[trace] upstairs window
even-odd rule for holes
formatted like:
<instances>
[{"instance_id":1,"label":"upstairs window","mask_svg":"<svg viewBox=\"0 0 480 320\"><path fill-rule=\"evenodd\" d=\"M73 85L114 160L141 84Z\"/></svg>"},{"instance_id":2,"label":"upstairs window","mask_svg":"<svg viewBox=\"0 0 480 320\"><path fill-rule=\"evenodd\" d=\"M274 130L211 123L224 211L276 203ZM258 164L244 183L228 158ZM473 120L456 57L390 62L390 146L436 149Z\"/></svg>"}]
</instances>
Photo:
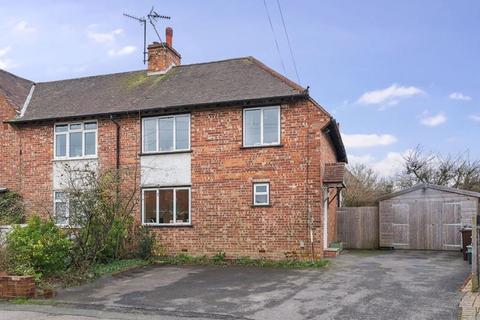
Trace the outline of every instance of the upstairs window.
<instances>
[{"instance_id":1,"label":"upstairs window","mask_svg":"<svg viewBox=\"0 0 480 320\"><path fill-rule=\"evenodd\" d=\"M190 115L176 115L172 116L164 116L160 117L144 118L142 130L143 134L143 153L169 152L176 151L184 151L190 149Z\"/></svg>"},{"instance_id":2,"label":"upstairs window","mask_svg":"<svg viewBox=\"0 0 480 320\"><path fill-rule=\"evenodd\" d=\"M64 124L55 124L55 139L54 146L56 159L83 158L96 157L97 153L97 122L94 121L90 122L84 122Z\"/></svg>"},{"instance_id":3,"label":"upstairs window","mask_svg":"<svg viewBox=\"0 0 480 320\"><path fill-rule=\"evenodd\" d=\"M280 106L272 106L274 107L247 108L243 110L243 145L247 147L252 146L261 146L276 145L280 144Z\"/></svg>"}]
</instances>

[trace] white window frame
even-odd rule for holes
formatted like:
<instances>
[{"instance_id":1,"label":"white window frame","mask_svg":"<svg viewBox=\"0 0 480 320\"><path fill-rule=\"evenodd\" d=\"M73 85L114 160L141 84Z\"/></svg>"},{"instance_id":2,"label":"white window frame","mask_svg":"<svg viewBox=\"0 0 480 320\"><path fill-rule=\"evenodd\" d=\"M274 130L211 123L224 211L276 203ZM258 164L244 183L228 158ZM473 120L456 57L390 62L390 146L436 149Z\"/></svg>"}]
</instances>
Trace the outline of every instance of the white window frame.
<instances>
[{"instance_id":1,"label":"white window frame","mask_svg":"<svg viewBox=\"0 0 480 320\"><path fill-rule=\"evenodd\" d=\"M281 137L281 110L280 106L270 106L266 107L243 108L243 147L258 147L265 146L280 145ZM260 143L258 144L247 145L246 140L246 112L255 110L260 110ZM263 119L265 110L278 110L278 141L270 143L264 143L264 123Z\"/></svg>"},{"instance_id":2,"label":"white window frame","mask_svg":"<svg viewBox=\"0 0 480 320\"><path fill-rule=\"evenodd\" d=\"M149 226L189 226L192 224L191 205L191 187L161 187L157 188L143 188L142 190L141 209L142 207L141 213L142 225ZM159 200L159 194L160 190L173 190L173 223L153 223L145 222L145 191L156 191L156 221L159 221L159 209L160 205ZM189 202L188 206L189 210L189 223L181 222L176 222L176 194L177 190L188 190L189 198Z\"/></svg>"},{"instance_id":3,"label":"white window frame","mask_svg":"<svg viewBox=\"0 0 480 320\"><path fill-rule=\"evenodd\" d=\"M253 205L256 206L266 206L270 205L270 183L266 182L254 182L253 185ZM266 195L267 197L267 202L265 203L257 203L256 198L257 195ZM257 192L256 187L258 187L259 186L266 186L266 191L264 192Z\"/></svg>"},{"instance_id":4,"label":"white window frame","mask_svg":"<svg viewBox=\"0 0 480 320\"><path fill-rule=\"evenodd\" d=\"M54 220L56 225L62 227L66 227L70 226L70 217L69 198L68 193L64 191L58 190L57 190L53 192L53 198L54 206L53 204L54 211L53 209L54 215ZM67 221L65 224L57 223L56 218L56 204L58 203L65 203L66 205L66 212L65 217ZM57 193L61 193L65 194L65 201L58 200L56 199L56 195Z\"/></svg>"},{"instance_id":5,"label":"white window frame","mask_svg":"<svg viewBox=\"0 0 480 320\"><path fill-rule=\"evenodd\" d=\"M90 121L70 122L55 123L53 128L54 138L54 159L57 160L83 159L96 159L98 152L98 121L94 120L90 120ZM77 132L82 133L82 156L70 156L70 133L74 133ZM85 155L85 137L86 133L91 133L95 133L95 153L92 155ZM56 148L58 135L66 135L66 151L65 156L57 156ZM63 132L56 132L56 126L62 126L67 125L67 131ZM96 123L96 129L85 129L85 125L91 123ZM70 129L70 125L75 125L80 123L81 127L80 129Z\"/></svg>"},{"instance_id":6,"label":"white window frame","mask_svg":"<svg viewBox=\"0 0 480 320\"><path fill-rule=\"evenodd\" d=\"M148 154L151 153L168 153L185 151L189 151L191 147L191 114L177 114L175 115L171 115L151 117L146 117L142 118L142 153ZM159 136L159 125L160 119L166 119L169 118L173 118L173 148L170 150L159 150L159 145L160 141ZM188 144L187 148L177 149L176 144L176 118L180 117L188 117ZM154 151L145 151L145 120L156 119L156 130L155 134L156 140L156 147Z\"/></svg>"}]
</instances>

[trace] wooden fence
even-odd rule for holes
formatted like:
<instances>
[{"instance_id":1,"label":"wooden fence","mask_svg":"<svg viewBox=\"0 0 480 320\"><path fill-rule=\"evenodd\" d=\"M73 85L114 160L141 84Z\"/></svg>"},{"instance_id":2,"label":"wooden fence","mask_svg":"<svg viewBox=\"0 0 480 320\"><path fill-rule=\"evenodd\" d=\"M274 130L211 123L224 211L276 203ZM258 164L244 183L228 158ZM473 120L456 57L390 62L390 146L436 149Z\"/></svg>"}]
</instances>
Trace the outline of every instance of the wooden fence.
<instances>
[{"instance_id":1,"label":"wooden fence","mask_svg":"<svg viewBox=\"0 0 480 320\"><path fill-rule=\"evenodd\" d=\"M337 239L343 243L344 248L357 249L376 249L379 245L379 218L378 207L342 207L337 209Z\"/></svg>"}]
</instances>

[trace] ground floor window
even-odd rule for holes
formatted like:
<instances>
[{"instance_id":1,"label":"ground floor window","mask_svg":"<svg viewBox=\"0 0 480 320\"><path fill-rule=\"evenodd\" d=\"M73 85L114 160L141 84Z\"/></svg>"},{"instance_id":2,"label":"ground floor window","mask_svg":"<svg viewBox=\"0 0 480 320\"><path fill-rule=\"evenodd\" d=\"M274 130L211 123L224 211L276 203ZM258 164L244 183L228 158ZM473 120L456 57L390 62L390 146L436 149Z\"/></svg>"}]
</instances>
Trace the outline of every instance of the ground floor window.
<instances>
[{"instance_id":1,"label":"ground floor window","mask_svg":"<svg viewBox=\"0 0 480 320\"><path fill-rule=\"evenodd\" d=\"M253 186L253 204L256 206L264 206L269 205L270 201L269 196L269 183L254 183Z\"/></svg>"},{"instance_id":2,"label":"ground floor window","mask_svg":"<svg viewBox=\"0 0 480 320\"><path fill-rule=\"evenodd\" d=\"M172 188L150 188L142 190L142 223L148 225L164 225L187 224L191 224L191 189L188 187L176 187Z\"/></svg>"},{"instance_id":3,"label":"ground floor window","mask_svg":"<svg viewBox=\"0 0 480 320\"><path fill-rule=\"evenodd\" d=\"M85 217L84 212L81 208L79 200L71 199L70 200L69 193L62 191L54 191L54 214L53 218L55 223L60 226L76 226L80 225Z\"/></svg>"}]
</instances>

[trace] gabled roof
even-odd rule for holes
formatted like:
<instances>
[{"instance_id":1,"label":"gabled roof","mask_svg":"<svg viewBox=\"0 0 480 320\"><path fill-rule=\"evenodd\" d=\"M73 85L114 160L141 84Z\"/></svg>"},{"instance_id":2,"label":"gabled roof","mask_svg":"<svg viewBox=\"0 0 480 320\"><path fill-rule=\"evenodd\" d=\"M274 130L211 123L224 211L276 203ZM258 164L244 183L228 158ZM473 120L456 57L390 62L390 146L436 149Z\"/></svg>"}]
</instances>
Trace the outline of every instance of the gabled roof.
<instances>
[{"instance_id":1,"label":"gabled roof","mask_svg":"<svg viewBox=\"0 0 480 320\"><path fill-rule=\"evenodd\" d=\"M480 198L480 193L471 191L453 188L431 184L425 183L421 183L409 188L408 188L395 192L382 196L376 200L380 201L396 197L397 196L409 193L417 190L424 189L431 189L463 195L469 196L477 198Z\"/></svg>"},{"instance_id":2,"label":"gabled roof","mask_svg":"<svg viewBox=\"0 0 480 320\"><path fill-rule=\"evenodd\" d=\"M323 132L328 135L335 149L337 161L340 162L348 163L348 160L346 151L343 143L338 125L338 124L335 119L331 118L330 122L324 127Z\"/></svg>"},{"instance_id":3,"label":"gabled roof","mask_svg":"<svg viewBox=\"0 0 480 320\"><path fill-rule=\"evenodd\" d=\"M117 113L138 112L166 108L197 106L260 99L282 98L309 95L305 89L285 78L252 57L241 58L205 63L175 66L164 74L149 74L144 70L41 83L37 83L23 117L15 119L11 122L20 122L99 115Z\"/></svg>"},{"instance_id":4,"label":"gabled roof","mask_svg":"<svg viewBox=\"0 0 480 320\"><path fill-rule=\"evenodd\" d=\"M4 70L0 69L0 94L3 94L9 102L16 110L20 110L28 95L33 82L22 78L12 74Z\"/></svg>"}]
</instances>

